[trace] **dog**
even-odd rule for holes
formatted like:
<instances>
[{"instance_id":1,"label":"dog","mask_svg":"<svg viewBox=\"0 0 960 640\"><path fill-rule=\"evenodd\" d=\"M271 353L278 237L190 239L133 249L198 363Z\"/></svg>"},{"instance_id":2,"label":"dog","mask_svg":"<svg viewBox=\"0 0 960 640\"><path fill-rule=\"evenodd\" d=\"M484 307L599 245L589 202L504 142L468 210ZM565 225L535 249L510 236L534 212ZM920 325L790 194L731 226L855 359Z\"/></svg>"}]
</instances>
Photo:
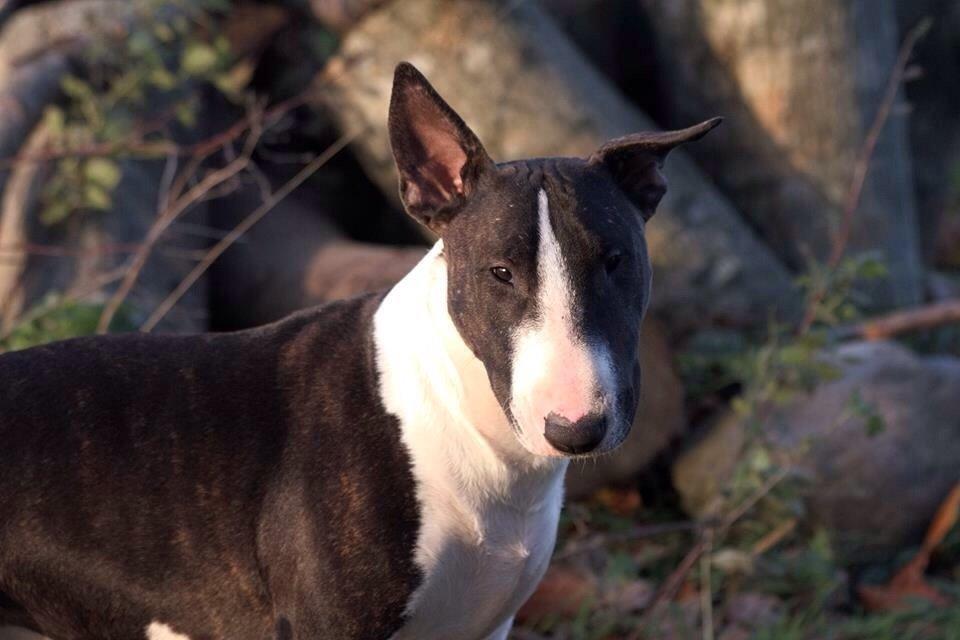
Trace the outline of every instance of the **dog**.
<instances>
[{"instance_id":1,"label":"dog","mask_svg":"<svg viewBox=\"0 0 960 640\"><path fill-rule=\"evenodd\" d=\"M636 342L652 289L644 228L666 190L662 160L679 144L703 137L720 119L679 131L631 135L608 142L587 159L551 158L494 164L473 132L412 65L402 63L396 69L389 113L389 130L405 210L440 238L424 259L391 290L335 302L250 331L189 336L121 335L75 339L0 355L0 625L20 626L57 640L465 639L506 639L515 613L542 578L553 550L568 461L610 452L626 437L636 410L640 379Z\"/></svg>"}]
</instances>

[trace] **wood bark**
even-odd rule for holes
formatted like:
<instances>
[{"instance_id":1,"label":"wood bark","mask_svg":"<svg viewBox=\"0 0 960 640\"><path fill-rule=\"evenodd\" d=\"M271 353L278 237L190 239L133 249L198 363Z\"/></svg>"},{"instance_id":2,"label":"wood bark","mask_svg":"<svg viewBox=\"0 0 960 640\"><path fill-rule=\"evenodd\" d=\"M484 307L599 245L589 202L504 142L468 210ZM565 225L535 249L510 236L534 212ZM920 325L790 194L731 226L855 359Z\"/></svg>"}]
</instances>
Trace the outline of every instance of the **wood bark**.
<instances>
[{"instance_id":1,"label":"wood bark","mask_svg":"<svg viewBox=\"0 0 960 640\"><path fill-rule=\"evenodd\" d=\"M587 155L608 139L630 132L656 128L649 119L626 103L582 57L534 2L407 0L386 5L360 21L344 38L340 52L317 81L315 103L330 111L343 129L363 131L354 147L370 176L386 193L395 194L397 183L386 131L386 118L393 68L399 60L409 60L423 70L477 133L495 160L547 155ZM765 324L772 313L789 317L797 312L797 301L785 269L681 150L669 157L666 169L671 189L647 230L655 269L656 291L654 303L674 332L712 322L752 326Z\"/></svg>"},{"instance_id":2,"label":"wood bark","mask_svg":"<svg viewBox=\"0 0 960 640\"><path fill-rule=\"evenodd\" d=\"M898 22L901 33L913 29L921 20L932 19L930 33L918 44L914 61L921 75L907 84L906 93L910 106L910 145L912 153L921 244L925 260L957 268L960 264L960 117L960 4L952 0L896 0Z\"/></svg>"},{"instance_id":3,"label":"wood bark","mask_svg":"<svg viewBox=\"0 0 960 640\"><path fill-rule=\"evenodd\" d=\"M852 178L859 149L877 111L898 50L898 34L891 0L858 0L840 3L830 0L642 0L655 26L662 80L672 101L666 112L668 126L719 111L729 115L729 127L690 150L786 262L799 269L810 256L821 260L827 255ZM889 278L870 288L876 307L917 303L922 292L922 275L905 110L900 107L886 124L872 160L850 243L850 252L877 251L889 267Z\"/></svg>"}]
</instances>

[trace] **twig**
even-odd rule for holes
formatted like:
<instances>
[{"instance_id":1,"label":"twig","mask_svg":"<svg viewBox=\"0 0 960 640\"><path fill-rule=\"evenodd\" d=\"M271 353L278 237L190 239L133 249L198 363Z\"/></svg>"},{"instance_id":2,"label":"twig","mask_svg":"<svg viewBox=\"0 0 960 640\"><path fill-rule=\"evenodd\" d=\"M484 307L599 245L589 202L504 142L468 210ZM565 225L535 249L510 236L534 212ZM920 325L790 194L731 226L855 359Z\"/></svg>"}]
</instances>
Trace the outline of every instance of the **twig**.
<instances>
[{"instance_id":1,"label":"twig","mask_svg":"<svg viewBox=\"0 0 960 640\"><path fill-rule=\"evenodd\" d=\"M628 531L615 533L595 534L585 540L571 541L561 550L553 556L553 561L562 560L598 548L602 548L614 544L677 532L693 531L704 524L690 521L680 521L645 525L632 528Z\"/></svg>"},{"instance_id":2,"label":"twig","mask_svg":"<svg viewBox=\"0 0 960 640\"><path fill-rule=\"evenodd\" d=\"M145 141L142 133L133 139L120 142L102 142L61 149L51 149L40 152L20 154L0 159L0 169L7 169L19 164L48 162L68 158L84 158L133 155L186 157L191 156L206 156L241 137L255 125L254 118L247 114L228 128L206 139L190 145L179 145L168 140ZM257 119L256 125L262 128L269 128L291 111L304 104L308 98L307 92L302 93L278 103L263 111Z\"/></svg>"},{"instance_id":3,"label":"twig","mask_svg":"<svg viewBox=\"0 0 960 640\"><path fill-rule=\"evenodd\" d=\"M229 247L268 213L279 203L353 140L356 134L348 134L343 136L299 172L290 180L274 193L209 250L201 261L161 303L142 325L140 331L149 332L155 327L186 292Z\"/></svg>"},{"instance_id":4,"label":"twig","mask_svg":"<svg viewBox=\"0 0 960 640\"><path fill-rule=\"evenodd\" d=\"M795 530L798 524L797 518L790 518L773 529L754 544L751 550L751 554L756 557L761 556L778 544Z\"/></svg>"},{"instance_id":5,"label":"twig","mask_svg":"<svg viewBox=\"0 0 960 640\"><path fill-rule=\"evenodd\" d=\"M172 184L177 174L177 170L179 166L179 155L172 153L167 155L160 181L160 187L158 191L157 211L162 211L168 208Z\"/></svg>"},{"instance_id":6,"label":"twig","mask_svg":"<svg viewBox=\"0 0 960 640\"><path fill-rule=\"evenodd\" d=\"M781 468L748 498L741 503L736 509L726 516L718 529L719 534L723 535L761 500L765 497L781 482L792 472L789 468Z\"/></svg>"},{"instance_id":7,"label":"twig","mask_svg":"<svg viewBox=\"0 0 960 640\"><path fill-rule=\"evenodd\" d=\"M699 559L705 548L705 542L703 536L700 537L669 576L657 593L652 602L651 611L655 611L674 598L685 580L689 572Z\"/></svg>"},{"instance_id":8,"label":"twig","mask_svg":"<svg viewBox=\"0 0 960 640\"><path fill-rule=\"evenodd\" d=\"M127 243L109 244L92 248L75 248L53 245L30 243L8 245L0 245L0 254L8 253L32 255L50 257L81 257L96 256L123 253L135 253L142 245L134 243Z\"/></svg>"},{"instance_id":9,"label":"twig","mask_svg":"<svg viewBox=\"0 0 960 640\"><path fill-rule=\"evenodd\" d=\"M947 300L941 302L892 312L852 326L840 327L833 331L833 337L842 340L860 338L871 341L886 339L902 333L935 328L946 324L960 323L960 300Z\"/></svg>"},{"instance_id":10,"label":"twig","mask_svg":"<svg viewBox=\"0 0 960 640\"><path fill-rule=\"evenodd\" d=\"M700 569L701 573L700 600L702 623L702 640L714 640L713 603L713 598L711 574L711 569L713 545L713 531L708 529L705 534L704 548L700 563Z\"/></svg>"},{"instance_id":11,"label":"twig","mask_svg":"<svg viewBox=\"0 0 960 640\"><path fill-rule=\"evenodd\" d=\"M731 527L765 497L782 481L789 475L790 469L783 468L773 475L760 487L736 508L724 517L716 528L708 527L704 528L697 541L670 575L653 600L651 611L657 610L675 597L690 571L703 554L707 547L707 541L722 538Z\"/></svg>"},{"instance_id":12,"label":"twig","mask_svg":"<svg viewBox=\"0 0 960 640\"><path fill-rule=\"evenodd\" d=\"M894 105L900 86L903 82L910 57L916 44L928 32L932 21L926 19L917 24L906 36L900 48L896 62L889 77L884 94L877 112L860 149L854 167L853 177L845 198L840 226L831 243L831 250L827 262L828 269L833 270L838 266L844 255L849 241L854 219L859 206L864 185L877 144ZM799 335L805 334L811 327L816 317L816 308L827 293L826 286L821 286L811 297L798 330Z\"/></svg>"},{"instance_id":13,"label":"twig","mask_svg":"<svg viewBox=\"0 0 960 640\"><path fill-rule=\"evenodd\" d=\"M127 274L116 291L105 306L97 326L97 334L106 333L115 314L134 286L154 247L168 227L186 210L192 205L203 198L207 193L244 170L251 160L254 149L263 130L255 123L251 129L241 154L226 165L209 173L181 197L175 197L167 209L160 214L149 230L140 249L133 257L129 265Z\"/></svg>"}]
</instances>

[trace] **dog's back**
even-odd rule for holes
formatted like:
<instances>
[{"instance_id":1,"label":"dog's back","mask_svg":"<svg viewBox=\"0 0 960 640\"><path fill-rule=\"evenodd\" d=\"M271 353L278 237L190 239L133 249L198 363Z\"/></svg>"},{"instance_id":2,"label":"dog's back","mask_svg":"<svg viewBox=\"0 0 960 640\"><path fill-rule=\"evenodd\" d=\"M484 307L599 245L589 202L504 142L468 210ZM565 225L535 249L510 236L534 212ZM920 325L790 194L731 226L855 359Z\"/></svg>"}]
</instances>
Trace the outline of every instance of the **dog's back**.
<instances>
[{"instance_id":1,"label":"dog's back","mask_svg":"<svg viewBox=\"0 0 960 640\"><path fill-rule=\"evenodd\" d=\"M164 612L192 637L271 637L295 622L297 607L288 584L311 580L316 597L326 603L326 620L340 637L369 637L395 628L417 577L406 552L366 553L389 527L408 529L396 542L415 545L416 517L409 469L387 415L381 410L370 374L369 319L378 299L368 297L307 312L262 329L234 334L184 337L135 335L79 339L0 356L0 620L74 638L78 627L99 638L149 637L150 624L163 630ZM354 599L372 586L393 595L394 607L349 621L343 612L358 610ZM390 477L397 493L387 496L374 490L366 474ZM306 450L324 452L307 460Z\"/></svg>"}]
</instances>

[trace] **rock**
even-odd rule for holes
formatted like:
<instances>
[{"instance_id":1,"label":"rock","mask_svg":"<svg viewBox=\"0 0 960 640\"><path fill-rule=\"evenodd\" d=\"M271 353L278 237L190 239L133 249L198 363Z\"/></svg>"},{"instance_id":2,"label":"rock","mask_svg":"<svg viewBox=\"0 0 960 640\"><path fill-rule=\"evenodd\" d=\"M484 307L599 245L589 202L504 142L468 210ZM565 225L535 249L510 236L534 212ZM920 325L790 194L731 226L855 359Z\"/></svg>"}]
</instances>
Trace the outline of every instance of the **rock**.
<instances>
[{"instance_id":1,"label":"rock","mask_svg":"<svg viewBox=\"0 0 960 640\"><path fill-rule=\"evenodd\" d=\"M730 411L722 416L674 462L672 470L673 485L681 497L683 507L688 513L699 516L715 512L720 501L720 493L732 475L738 462L738 456L746 442L745 431L738 415Z\"/></svg>"},{"instance_id":2,"label":"rock","mask_svg":"<svg viewBox=\"0 0 960 640\"><path fill-rule=\"evenodd\" d=\"M888 342L861 342L842 345L823 357L840 371L839 377L773 411L766 434L771 446L793 454L797 468L809 482L805 499L814 520L829 531L840 561L850 563L889 560L896 551L918 540L942 499L957 480L960 467L960 359L948 356L921 357L897 344ZM745 440L744 424L732 415L721 419L710 431L679 458L673 469L674 485L680 493L685 508L694 515L704 515L716 502L718 489L728 481ZM881 419L869 427L863 411L853 411L853 399Z\"/></svg>"},{"instance_id":3,"label":"rock","mask_svg":"<svg viewBox=\"0 0 960 640\"><path fill-rule=\"evenodd\" d=\"M783 616L784 605L778 598L762 593L745 592L735 594L727 601L725 609L725 616L728 623L749 629L759 629L773 624Z\"/></svg>"}]
</instances>

